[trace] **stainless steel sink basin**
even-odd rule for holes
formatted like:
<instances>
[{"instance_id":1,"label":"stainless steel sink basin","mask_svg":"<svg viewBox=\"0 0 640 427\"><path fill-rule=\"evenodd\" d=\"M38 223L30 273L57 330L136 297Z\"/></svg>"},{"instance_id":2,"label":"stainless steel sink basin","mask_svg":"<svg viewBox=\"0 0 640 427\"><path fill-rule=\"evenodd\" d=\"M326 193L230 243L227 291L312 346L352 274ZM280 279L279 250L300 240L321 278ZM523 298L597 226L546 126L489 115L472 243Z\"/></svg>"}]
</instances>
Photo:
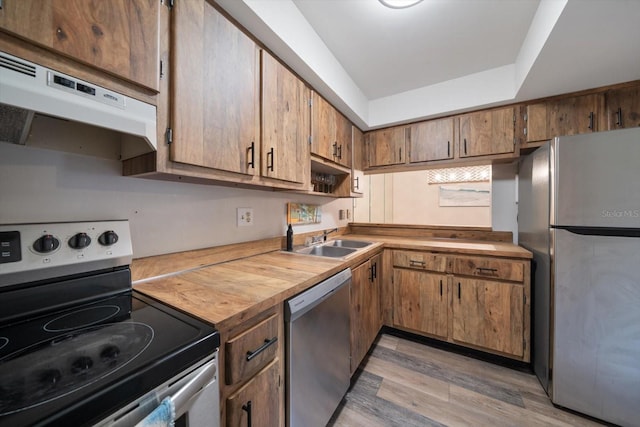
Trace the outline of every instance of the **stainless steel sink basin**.
<instances>
[{"instance_id":1,"label":"stainless steel sink basin","mask_svg":"<svg viewBox=\"0 0 640 427\"><path fill-rule=\"evenodd\" d=\"M304 254L320 256L336 258L340 258L349 255L357 250L354 248L350 248L337 246L325 245L318 246L306 247L296 250L297 253Z\"/></svg>"},{"instance_id":2,"label":"stainless steel sink basin","mask_svg":"<svg viewBox=\"0 0 640 427\"><path fill-rule=\"evenodd\" d=\"M351 248L363 248L372 244L372 242L370 242L351 240L337 239L327 243L326 246L340 247Z\"/></svg>"}]
</instances>

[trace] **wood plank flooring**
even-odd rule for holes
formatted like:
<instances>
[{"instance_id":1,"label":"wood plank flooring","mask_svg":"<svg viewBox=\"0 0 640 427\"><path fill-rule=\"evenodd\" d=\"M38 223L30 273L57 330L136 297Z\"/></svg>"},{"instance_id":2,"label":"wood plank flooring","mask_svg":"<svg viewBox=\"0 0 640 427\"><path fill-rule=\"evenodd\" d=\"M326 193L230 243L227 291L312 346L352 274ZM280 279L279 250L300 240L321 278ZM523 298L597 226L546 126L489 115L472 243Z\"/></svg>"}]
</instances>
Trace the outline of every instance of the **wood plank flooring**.
<instances>
[{"instance_id":1,"label":"wood plank flooring","mask_svg":"<svg viewBox=\"0 0 640 427\"><path fill-rule=\"evenodd\" d=\"M334 427L355 427L360 426L377 427L476 426L603 426L593 420L553 406L534 375L432 347L384 333L378 337L374 346L354 377L351 387L327 426Z\"/></svg>"}]
</instances>

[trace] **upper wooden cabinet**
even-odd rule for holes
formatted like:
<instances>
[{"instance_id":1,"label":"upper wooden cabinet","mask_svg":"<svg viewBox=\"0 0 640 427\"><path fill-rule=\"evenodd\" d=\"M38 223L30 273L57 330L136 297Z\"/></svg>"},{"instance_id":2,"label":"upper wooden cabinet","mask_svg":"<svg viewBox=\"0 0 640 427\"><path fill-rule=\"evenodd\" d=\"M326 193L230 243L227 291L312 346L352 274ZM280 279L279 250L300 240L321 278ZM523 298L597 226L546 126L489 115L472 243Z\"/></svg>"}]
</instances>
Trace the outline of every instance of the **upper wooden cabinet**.
<instances>
[{"instance_id":1,"label":"upper wooden cabinet","mask_svg":"<svg viewBox=\"0 0 640 427\"><path fill-rule=\"evenodd\" d=\"M514 139L515 133L515 110L513 106L508 108L498 109L485 111L481 111L460 116L459 121L460 134L459 149L459 158L509 153L513 153L515 149Z\"/></svg>"},{"instance_id":2,"label":"upper wooden cabinet","mask_svg":"<svg viewBox=\"0 0 640 427\"><path fill-rule=\"evenodd\" d=\"M454 157L454 118L446 118L444 119L431 120L417 123L411 125L409 135L409 162L412 163L438 160L451 159Z\"/></svg>"},{"instance_id":3,"label":"upper wooden cabinet","mask_svg":"<svg viewBox=\"0 0 640 427\"><path fill-rule=\"evenodd\" d=\"M352 124L330 104L315 92L313 92L312 111L312 133L311 152L314 154L342 165L351 168Z\"/></svg>"},{"instance_id":4,"label":"upper wooden cabinet","mask_svg":"<svg viewBox=\"0 0 640 427\"><path fill-rule=\"evenodd\" d=\"M291 182L303 183L309 181L310 165L309 146L308 142L309 134L309 90L302 81L270 55L263 51L262 64L263 84L262 103L263 149L262 172L263 176Z\"/></svg>"},{"instance_id":5,"label":"upper wooden cabinet","mask_svg":"<svg viewBox=\"0 0 640 427\"><path fill-rule=\"evenodd\" d=\"M353 125L352 130L352 168L356 170L364 170L365 166L364 158L365 154L364 143L364 136L363 132L359 129Z\"/></svg>"},{"instance_id":6,"label":"upper wooden cabinet","mask_svg":"<svg viewBox=\"0 0 640 427\"><path fill-rule=\"evenodd\" d=\"M0 28L5 31L45 48L155 91L159 90L159 10L162 4L157 0L112 0L106 1L78 0L4 0L0 12Z\"/></svg>"},{"instance_id":7,"label":"upper wooden cabinet","mask_svg":"<svg viewBox=\"0 0 640 427\"><path fill-rule=\"evenodd\" d=\"M602 94L590 94L553 100L527 105L525 118L526 122L526 134L525 143L545 141L558 136L565 136L593 132L604 129L601 114L603 110L604 99Z\"/></svg>"},{"instance_id":8,"label":"upper wooden cabinet","mask_svg":"<svg viewBox=\"0 0 640 427\"><path fill-rule=\"evenodd\" d=\"M605 93L606 100L608 129L611 130L623 128L637 127L640 126L640 87L634 87L626 88L615 90L611 90Z\"/></svg>"},{"instance_id":9,"label":"upper wooden cabinet","mask_svg":"<svg viewBox=\"0 0 640 427\"><path fill-rule=\"evenodd\" d=\"M180 1L175 4L173 11L172 80L171 119L172 134L171 157L173 161L215 169L252 175L259 174L260 151L259 104L260 76L260 51L255 43L206 1Z\"/></svg>"},{"instance_id":10,"label":"upper wooden cabinet","mask_svg":"<svg viewBox=\"0 0 640 427\"><path fill-rule=\"evenodd\" d=\"M367 153L367 159L368 167L384 166L400 164L406 163L406 149L405 145L406 139L406 127L393 127L369 132L365 137L365 142Z\"/></svg>"}]
</instances>

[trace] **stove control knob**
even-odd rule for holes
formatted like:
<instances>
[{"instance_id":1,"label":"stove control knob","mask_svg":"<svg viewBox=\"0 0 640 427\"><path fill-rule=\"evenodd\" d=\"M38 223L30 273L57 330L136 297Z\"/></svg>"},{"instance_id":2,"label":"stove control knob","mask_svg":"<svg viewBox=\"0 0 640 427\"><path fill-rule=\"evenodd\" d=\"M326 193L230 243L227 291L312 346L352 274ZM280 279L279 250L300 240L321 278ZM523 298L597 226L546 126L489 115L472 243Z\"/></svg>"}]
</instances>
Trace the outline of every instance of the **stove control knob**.
<instances>
[{"instance_id":1,"label":"stove control knob","mask_svg":"<svg viewBox=\"0 0 640 427\"><path fill-rule=\"evenodd\" d=\"M85 356L81 356L76 359L72 362L71 369L71 373L78 375L83 375L87 373L93 365L93 360L89 357Z\"/></svg>"},{"instance_id":2,"label":"stove control knob","mask_svg":"<svg viewBox=\"0 0 640 427\"><path fill-rule=\"evenodd\" d=\"M99 243L103 246L110 246L114 244L118 241L118 236L114 231L110 230L106 231L100 235L98 239Z\"/></svg>"},{"instance_id":3,"label":"stove control knob","mask_svg":"<svg viewBox=\"0 0 640 427\"><path fill-rule=\"evenodd\" d=\"M71 248L76 249L82 249L90 245L91 239L86 233L82 232L76 234L69 239L68 244Z\"/></svg>"},{"instance_id":4,"label":"stove control knob","mask_svg":"<svg viewBox=\"0 0 640 427\"><path fill-rule=\"evenodd\" d=\"M120 350L117 346L113 345L109 345L103 349L100 353L100 355L102 362L108 365L112 366L116 364L117 360L120 355Z\"/></svg>"},{"instance_id":5,"label":"stove control knob","mask_svg":"<svg viewBox=\"0 0 640 427\"><path fill-rule=\"evenodd\" d=\"M62 376L60 370L56 369L48 369L44 371L39 375L39 382L43 385L55 386L60 380Z\"/></svg>"},{"instance_id":6,"label":"stove control knob","mask_svg":"<svg viewBox=\"0 0 640 427\"><path fill-rule=\"evenodd\" d=\"M32 247L36 252L41 253L47 253L51 252L55 250L59 247L60 243L58 239L51 235L47 234L39 238L34 242Z\"/></svg>"}]
</instances>

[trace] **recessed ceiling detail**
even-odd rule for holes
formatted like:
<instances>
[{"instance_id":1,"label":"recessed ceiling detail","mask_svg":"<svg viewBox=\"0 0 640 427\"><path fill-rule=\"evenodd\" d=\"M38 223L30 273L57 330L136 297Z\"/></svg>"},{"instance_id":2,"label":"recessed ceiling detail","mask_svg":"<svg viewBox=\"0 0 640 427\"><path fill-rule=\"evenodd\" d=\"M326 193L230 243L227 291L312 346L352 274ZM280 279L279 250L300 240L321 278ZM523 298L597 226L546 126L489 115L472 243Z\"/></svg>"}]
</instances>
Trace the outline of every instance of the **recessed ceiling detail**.
<instances>
[{"instance_id":1,"label":"recessed ceiling detail","mask_svg":"<svg viewBox=\"0 0 640 427\"><path fill-rule=\"evenodd\" d=\"M387 126L640 79L640 44L620 41L640 39L640 27L636 24L640 11L640 1L582 0L424 0L410 8L390 10L376 0L216 0L222 7L321 94L363 130Z\"/></svg>"}]
</instances>

